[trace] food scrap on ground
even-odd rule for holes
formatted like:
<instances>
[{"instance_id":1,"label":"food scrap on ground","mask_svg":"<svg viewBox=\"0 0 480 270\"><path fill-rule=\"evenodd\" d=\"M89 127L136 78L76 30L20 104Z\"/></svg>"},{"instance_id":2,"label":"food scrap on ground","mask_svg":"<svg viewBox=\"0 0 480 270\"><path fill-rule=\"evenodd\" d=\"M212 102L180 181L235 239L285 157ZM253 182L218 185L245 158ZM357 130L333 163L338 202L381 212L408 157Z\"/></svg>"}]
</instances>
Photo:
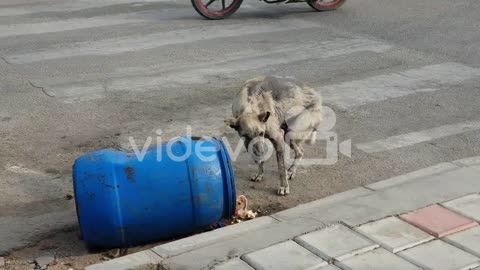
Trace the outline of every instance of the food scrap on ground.
<instances>
[{"instance_id":1,"label":"food scrap on ground","mask_svg":"<svg viewBox=\"0 0 480 270\"><path fill-rule=\"evenodd\" d=\"M232 223L238 223L244 220L254 219L257 215L257 212L253 212L253 211L248 209L248 201L246 197L247 196L241 195L237 197L235 213Z\"/></svg>"}]
</instances>

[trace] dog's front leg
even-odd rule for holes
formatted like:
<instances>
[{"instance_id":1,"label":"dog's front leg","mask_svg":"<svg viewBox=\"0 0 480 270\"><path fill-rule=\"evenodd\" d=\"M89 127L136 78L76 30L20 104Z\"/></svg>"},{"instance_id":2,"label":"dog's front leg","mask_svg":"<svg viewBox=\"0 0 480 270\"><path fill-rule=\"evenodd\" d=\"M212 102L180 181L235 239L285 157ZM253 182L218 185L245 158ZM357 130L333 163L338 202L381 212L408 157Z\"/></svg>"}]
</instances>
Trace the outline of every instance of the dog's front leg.
<instances>
[{"instance_id":1,"label":"dog's front leg","mask_svg":"<svg viewBox=\"0 0 480 270\"><path fill-rule=\"evenodd\" d=\"M282 196L288 195L290 192L288 180L286 176L285 159L284 150L285 152L285 146L283 138L283 136L278 136L274 138L272 138L272 142L275 148L276 152L277 161L279 174L280 176L280 186L277 193Z\"/></svg>"},{"instance_id":2,"label":"dog's front leg","mask_svg":"<svg viewBox=\"0 0 480 270\"><path fill-rule=\"evenodd\" d=\"M264 162L262 161L261 160L258 164L259 168L258 172L251 178L251 181L255 182L259 182L263 180L264 172Z\"/></svg>"}]
</instances>

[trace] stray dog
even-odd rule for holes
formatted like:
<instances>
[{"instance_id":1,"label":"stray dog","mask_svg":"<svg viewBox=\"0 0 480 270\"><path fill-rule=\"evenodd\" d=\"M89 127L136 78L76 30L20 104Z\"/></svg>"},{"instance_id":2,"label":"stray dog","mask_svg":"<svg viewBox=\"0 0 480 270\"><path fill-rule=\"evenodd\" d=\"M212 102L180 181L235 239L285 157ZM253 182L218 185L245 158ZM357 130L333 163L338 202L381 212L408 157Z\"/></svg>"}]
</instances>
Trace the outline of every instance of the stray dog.
<instances>
[{"instance_id":1,"label":"stray dog","mask_svg":"<svg viewBox=\"0 0 480 270\"><path fill-rule=\"evenodd\" d=\"M243 139L247 151L251 151L255 161L259 166L259 171L252 179L252 181L263 181L265 158L260 158L265 152L264 138L270 140L275 150L280 178L280 186L277 194L283 196L290 193L289 180L294 178L297 170L297 166L304 154L303 143L314 143L316 136L316 131L322 120L322 102L321 97L315 90L292 79L269 76L265 77L259 77L248 80L234 98L232 106L233 119L224 120L226 124L237 131ZM295 153L294 163L286 171L285 162L285 145L289 145Z\"/></svg>"}]
</instances>

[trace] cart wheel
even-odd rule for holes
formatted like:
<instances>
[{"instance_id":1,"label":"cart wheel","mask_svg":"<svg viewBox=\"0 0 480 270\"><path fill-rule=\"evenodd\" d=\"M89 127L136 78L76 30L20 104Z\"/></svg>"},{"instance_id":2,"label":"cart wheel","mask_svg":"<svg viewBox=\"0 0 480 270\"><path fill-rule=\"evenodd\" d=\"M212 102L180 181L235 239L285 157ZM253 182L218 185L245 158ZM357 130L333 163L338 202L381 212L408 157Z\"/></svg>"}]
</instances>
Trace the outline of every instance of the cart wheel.
<instances>
[{"instance_id":1,"label":"cart wheel","mask_svg":"<svg viewBox=\"0 0 480 270\"><path fill-rule=\"evenodd\" d=\"M191 0L193 6L197 12L205 18L214 20L223 19L228 17L235 13L241 5L244 0Z\"/></svg>"},{"instance_id":2,"label":"cart wheel","mask_svg":"<svg viewBox=\"0 0 480 270\"><path fill-rule=\"evenodd\" d=\"M314 9L318 11L328 11L335 10L341 6L347 1L345 0L307 0L307 3Z\"/></svg>"}]
</instances>

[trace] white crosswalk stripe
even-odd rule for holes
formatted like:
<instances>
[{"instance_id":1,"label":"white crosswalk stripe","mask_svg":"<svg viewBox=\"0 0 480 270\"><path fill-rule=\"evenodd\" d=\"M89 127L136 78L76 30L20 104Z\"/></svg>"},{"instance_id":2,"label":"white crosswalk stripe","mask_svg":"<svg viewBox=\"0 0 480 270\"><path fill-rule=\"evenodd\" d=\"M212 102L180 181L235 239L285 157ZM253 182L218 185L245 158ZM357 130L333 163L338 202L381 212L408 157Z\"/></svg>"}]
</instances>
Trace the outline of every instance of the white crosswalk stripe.
<instances>
[{"instance_id":1,"label":"white crosswalk stripe","mask_svg":"<svg viewBox=\"0 0 480 270\"><path fill-rule=\"evenodd\" d=\"M0 17L5 16L16 16L48 12L68 12L86 9L91 8L97 8L109 6L113 5L126 4L138 4L154 2L166 2L172 0L141 0L137 1L129 0L87 0L67 1L63 1L59 3L57 1L53 1L46 1L41 5L34 5L26 7L4 7L0 8Z\"/></svg>"},{"instance_id":2,"label":"white crosswalk stripe","mask_svg":"<svg viewBox=\"0 0 480 270\"><path fill-rule=\"evenodd\" d=\"M62 21L44 22L39 23L7 25L0 25L0 38L24 35L40 34L57 32L74 30L108 26L126 24L139 23L145 21L144 19L134 19L133 17L121 16L115 15L117 16L106 16L77 19L71 19Z\"/></svg>"},{"instance_id":3,"label":"white crosswalk stripe","mask_svg":"<svg viewBox=\"0 0 480 270\"><path fill-rule=\"evenodd\" d=\"M351 107L384 100L391 98L401 97L419 92L429 92L438 90L437 87L443 84L451 84L460 82L480 75L480 69L468 67L457 63L441 63L443 64L431 65L419 68L411 69L401 72L370 77L362 80L356 80L338 84L321 87L320 90L325 97L325 101L345 109Z\"/></svg>"},{"instance_id":4,"label":"white crosswalk stripe","mask_svg":"<svg viewBox=\"0 0 480 270\"><path fill-rule=\"evenodd\" d=\"M206 83L205 77L210 75L221 74L231 74L242 71L258 69L268 66L284 64L302 60L317 59L351 54L357 52L364 51L381 52L390 49L390 45L379 43L373 41L362 39L351 39L353 40L333 41L322 42L316 45L310 44L306 46L298 45L294 49L285 51L272 53L261 56L252 55L251 57L235 61L223 61L219 63L210 63L198 68L190 69L184 72L176 73L169 76L147 77L139 77L133 80L129 79L123 79L113 80L111 84L113 89L122 90L132 89L132 82L134 85L133 89L137 89L152 85L177 84L183 84ZM214 64L215 68L210 68Z\"/></svg>"},{"instance_id":5,"label":"white crosswalk stripe","mask_svg":"<svg viewBox=\"0 0 480 270\"><path fill-rule=\"evenodd\" d=\"M175 67L174 71L168 69L164 70L152 68L120 69L117 74L111 74L112 78L106 83L71 84L58 86L52 85L48 88L50 92L58 97L69 97L77 95L81 93L103 93L106 89L109 91L136 91L140 90L144 91L156 87L160 85L164 87L172 87L186 84L193 85L207 82L207 77L222 74L227 75L242 71L258 69L273 65L278 65L303 60L324 58L351 54L356 52L367 51L375 52L379 53L391 49L390 45L366 39L358 38L352 39L342 39L320 42L313 44L307 44L292 46L281 46L263 54L245 52L230 56L225 56L224 61L214 62L210 62L199 65L180 67ZM47 83L49 81L44 81L39 84Z\"/></svg>"},{"instance_id":6,"label":"white crosswalk stripe","mask_svg":"<svg viewBox=\"0 0 480 270\"><path fill-rule=\"evenodd\" d=\"M219 38L242 36L256 34L278 32L311 28L316 27L306 22L298 21L294 21L285 26L278 23L267 23L259 25L245 24L219 25L178 30L166 32L162 32L145 35L110 39L101 40L93 43L89 42L84 42L73 44L67 48L56 48L39 52L15 55L6 57L10 63L22 64L55 59L91 55L110 55L156 48L161 46L188 43Z\"/></svg>"},{"instance_id":7,"label":"white crosswalk stripe","mask_svg":"<svg viewBox=\"0 0 480 270\"><path fill-rule=\"evenodd\" d=\"M396 149L413 145L446 137L471 131L480 130L480 121L471 121L469 122L464 122L450 125L446 125L430 129L403 134L376 141L356 144L357 148L367 153L373 153Z\"/></svg>"}]
</instances>

